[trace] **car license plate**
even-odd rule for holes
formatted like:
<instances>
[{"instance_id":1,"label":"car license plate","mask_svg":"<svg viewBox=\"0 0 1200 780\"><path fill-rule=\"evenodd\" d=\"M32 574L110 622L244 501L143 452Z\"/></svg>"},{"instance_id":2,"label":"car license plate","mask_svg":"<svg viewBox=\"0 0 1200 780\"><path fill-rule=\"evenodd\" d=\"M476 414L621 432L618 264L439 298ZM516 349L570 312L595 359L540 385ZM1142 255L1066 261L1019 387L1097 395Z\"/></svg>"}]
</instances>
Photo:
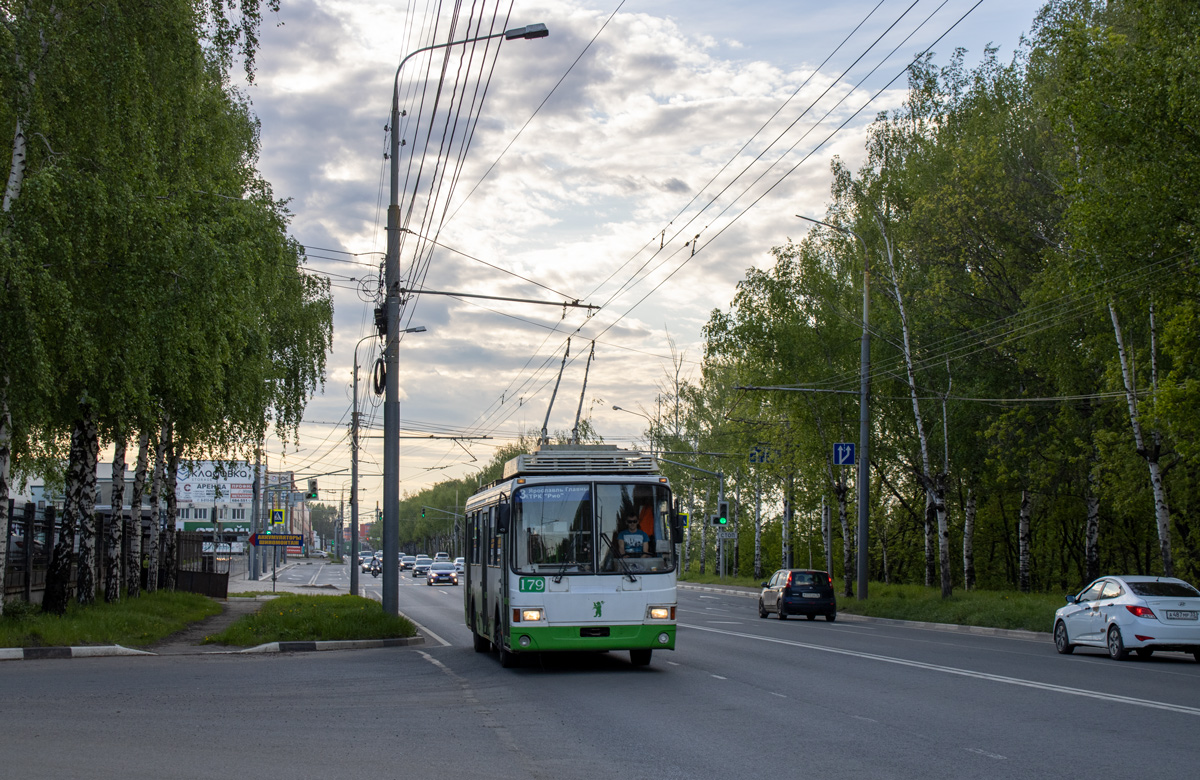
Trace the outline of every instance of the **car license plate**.
<instances>
[{"instance_id":1,"label":"car license plate","mask_svg":"<svg viewBox=\"0 0 1200 780\"><path fill-rule=\"evenodd\" d=\"M1198 613L1195 611L1187 611L1169 610L1165 612L1166 619L1179 620L1198 620Z\"/></svg>"},{"instance_id":2,"label":"car license plate","mask_svg":"<svg viewBox=\"0 0 1200 780\"><path fill-rule=\"evenodd\" d=\"M804 593L802 594L804 598L820 598L820 594L818 593Z\"/></svg>"}]
</instances>

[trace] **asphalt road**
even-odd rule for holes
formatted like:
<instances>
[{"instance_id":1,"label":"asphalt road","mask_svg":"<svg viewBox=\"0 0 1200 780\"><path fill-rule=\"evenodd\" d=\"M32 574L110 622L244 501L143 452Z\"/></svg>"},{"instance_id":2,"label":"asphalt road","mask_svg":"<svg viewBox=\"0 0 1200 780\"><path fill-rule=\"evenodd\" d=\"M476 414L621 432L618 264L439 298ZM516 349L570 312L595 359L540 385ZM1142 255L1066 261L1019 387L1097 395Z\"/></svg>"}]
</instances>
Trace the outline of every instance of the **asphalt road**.
<instances>
[{"instance_id":1,"label":"asphalt road","mask_svg":"<svg viewBox=\"0 0 1200 780\"><path fill-rule=\"evenodd\" d=\"M255 656L138 657L4 663L0 667L0 752L6 777L177 778L394 776L450 774L494 778L706 778L794 776L901 778L1150 776L1193 779L1200 764L1200 665L1178 653L1119 664L1089 650L1059 657L1048 643L854 622L758 619L753 599L680 590L678 651L656 652L650 668L633 668L626 653L534 658L515 670L502 670L493 656L473 653L462 619L462 590L401 577L400 607L428 633L425 647ZM287 570L312 586L346 568L318 565ZM369 575L361 581L369 596L380 584Z\"/></svg>"}]
</instances>

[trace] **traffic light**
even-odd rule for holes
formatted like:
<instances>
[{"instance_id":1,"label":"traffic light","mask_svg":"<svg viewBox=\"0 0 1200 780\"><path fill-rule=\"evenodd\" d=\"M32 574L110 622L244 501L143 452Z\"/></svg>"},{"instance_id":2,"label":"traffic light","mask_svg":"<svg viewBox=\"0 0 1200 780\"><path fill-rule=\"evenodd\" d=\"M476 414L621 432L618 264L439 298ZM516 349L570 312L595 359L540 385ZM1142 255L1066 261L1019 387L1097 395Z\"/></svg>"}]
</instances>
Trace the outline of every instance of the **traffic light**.
<instances>
[{"instance_id":1,"label":"traffic light","mask_svg":"<svg viewBox=\"0 0 1200 780\"><path fill-rule=\"evenodd\" d=\"M308 489L305 495L305 499L314 500L319 498L317 479L308 479Z\"/></svg>"},{"instance_id":2,"label":"traffic light","mask_svg":"<svg viewBox=\"0 0 1200 780\"><path fill-rule=\"evenodd\" d=\"M426 510L423 508L422 507L421 516L423 518L427 517L426 516Z\"/></svg>"},{"instance_id":3,"label":"traffic light","mask_svg":"<svg viewBox=\"0 0 1200 780\"><path fill-rule=\"evenodd\" d=\"M720 501L718 504L718 511L713 517L713 524L719 526L724 526L728 525L729 506L727 501Z\"/></svg>"}]
</instances>

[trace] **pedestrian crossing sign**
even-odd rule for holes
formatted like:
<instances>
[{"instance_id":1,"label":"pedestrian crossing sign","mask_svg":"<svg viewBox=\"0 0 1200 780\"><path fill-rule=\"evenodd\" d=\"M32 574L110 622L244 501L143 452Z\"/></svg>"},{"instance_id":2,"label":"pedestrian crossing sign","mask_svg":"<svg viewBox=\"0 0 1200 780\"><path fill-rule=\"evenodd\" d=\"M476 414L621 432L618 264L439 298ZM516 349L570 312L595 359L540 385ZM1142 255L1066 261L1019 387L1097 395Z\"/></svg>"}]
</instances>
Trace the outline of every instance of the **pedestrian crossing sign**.
<instances>
[{"instance_id":1,"label":"pedestrian crossing sign","mask_svg":"<svg viewBox=\"0 0 1200 780\"><path fill-rule=\"evenodd\" d=\"M271 517L271 523L275 525L284 525L284 511L281 507L279 509L270 509Z\"/></svg>"}]
</instances>

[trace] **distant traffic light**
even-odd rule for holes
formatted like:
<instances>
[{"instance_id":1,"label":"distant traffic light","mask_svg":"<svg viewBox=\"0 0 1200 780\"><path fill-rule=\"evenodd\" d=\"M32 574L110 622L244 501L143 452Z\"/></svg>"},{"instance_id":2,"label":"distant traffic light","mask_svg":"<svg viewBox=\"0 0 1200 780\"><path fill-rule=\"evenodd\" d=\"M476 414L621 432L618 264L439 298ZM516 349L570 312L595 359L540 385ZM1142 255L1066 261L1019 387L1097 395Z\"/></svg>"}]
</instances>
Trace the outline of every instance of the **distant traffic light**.
<instances>
[{"instance_id":1,"label":"distant traffic light","mask_svg":"<svg viewBox=\"0 0 1200 780\"><path fill-rule=\"evenodd\" d=\"M724 526L728 525L728 521L729 509L727 501L720 501L718 504L718 510L716 514L712 516L712 524L719 526Z\"/></svg>"},{"instance_id":2,"label":"distant traffic light","mask_svg":"<svg viewBox=\"0 0 1200 780\"><path fill-rule=\"evenodd\" d=\"M422 507L421 516L423 518L427 517L426 516L426 510L423 508Z\"/></svg>"},{"instance_id":3,"label":"distant traffic light","mask_svg":"<svg viewBox=\"0 0 1200 780\"><path fill-rule=\"evenodd\" d=\"M319 498L318 483L316 479L308 479L308 489L304 497L309 500L314 500Z\"/></svg>"}]
</instances>

